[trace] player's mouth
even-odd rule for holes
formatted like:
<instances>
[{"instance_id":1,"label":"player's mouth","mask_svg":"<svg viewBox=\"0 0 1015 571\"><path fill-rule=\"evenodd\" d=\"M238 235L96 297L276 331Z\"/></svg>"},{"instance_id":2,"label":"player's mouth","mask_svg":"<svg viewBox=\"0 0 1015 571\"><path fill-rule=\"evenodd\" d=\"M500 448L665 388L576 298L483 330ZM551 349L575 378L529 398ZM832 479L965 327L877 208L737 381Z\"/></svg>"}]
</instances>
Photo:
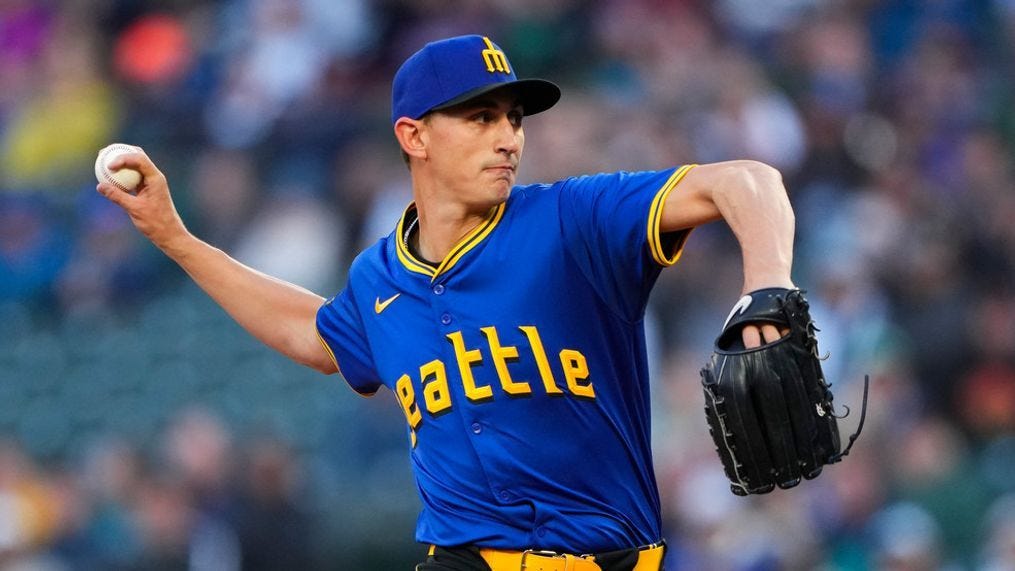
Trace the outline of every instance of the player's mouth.
<instances>
[{"instance_id":1,"label":"player's mouth","mask_svg":"<svg viewBox=\"0 0 1015 571\"><path fill-rule=\"evenodd\" d=\"M499 164L491 165L486 167L485 170L491 171L495 173L502 174L512 174L516 171L517 165L512 163L501 163Z\"/></svg>"}]
</instances>

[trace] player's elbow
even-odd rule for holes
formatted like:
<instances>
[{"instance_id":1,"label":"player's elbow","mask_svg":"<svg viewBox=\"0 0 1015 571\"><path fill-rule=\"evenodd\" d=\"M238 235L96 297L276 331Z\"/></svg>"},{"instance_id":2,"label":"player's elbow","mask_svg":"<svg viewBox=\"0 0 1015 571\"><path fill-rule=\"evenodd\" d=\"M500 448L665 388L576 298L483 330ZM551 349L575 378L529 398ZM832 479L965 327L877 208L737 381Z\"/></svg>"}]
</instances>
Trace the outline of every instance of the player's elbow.
<instances>
[{"instance_id":1,"label":"player's elbow","mask_svg":"<svg viewBox=\"0 0 1015 571\"><path fill-rule=\"evenodd\" d=\"M786 195L781 172L773 166L754 160L739 160L730 162L730 176L734 178L736 183L729 186L749 189L760 194Z\"/></svg>"},{"instance_id":2,"label":"player's elbow","mask_svg":"<svg viewBox=\"0 0 1015 571\"><path fill-rule=\"evenodd\" d=\"M716 186L717 200L732 203L739 202L760 205L777 205L784 216L793 217L782 176L779 170L763 162L752 160L738 160L720 164L725 167L719 177L720 182Z\"/></svg>"}]
</instances>

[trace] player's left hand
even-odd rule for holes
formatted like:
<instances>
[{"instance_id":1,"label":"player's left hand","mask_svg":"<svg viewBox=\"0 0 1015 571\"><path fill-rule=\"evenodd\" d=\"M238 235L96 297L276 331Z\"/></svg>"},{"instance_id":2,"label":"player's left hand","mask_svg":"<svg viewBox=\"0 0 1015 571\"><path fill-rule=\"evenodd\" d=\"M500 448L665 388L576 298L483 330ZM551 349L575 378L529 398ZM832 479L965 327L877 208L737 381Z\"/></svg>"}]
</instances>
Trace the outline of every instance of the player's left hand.
<instances>
[{"instance_id":1,"label":"player's left hand","mask_svg":"<svg viewBox=\"0 0 1015 571\"><path fill-rule=\"evenodd\" d=\"M789 328L778 329L775 325L766 323L759 325L748 324L743 327L742 334L744 345L747 349L755 348L770 343L775 342L789 333Z\"/></svg>"},{"instance_id":2,"label":"player's left hand","mask_svg":"<svg viewBox=\"0 0 1015 571\"><path fill-rule=\"evenodd\" d=\"M837 462L848 454L862 427L866 409L867 382L865 378L864 403L857 429L843 450L837 422L840 417L833 405L833 395L821 369L821 359L809 306L802 290L770 287L745 294L734 307L715 342L713 354L701 372L709 430L734 494L741 495L766 493L776 488L792 488L803 480L818 477L824 465ZM779 329L789 329L788 334L780 340ZM751 342L765 344L751 349Z\"/></svg>"},{"instance_id":3,"label":"player's left hand","mask_svg":"<svg viewBox=\"0 0 1015 571\"><path fill-rule=\"evenodd\" d=\"M790 332L789 327L779 327L769 322L760 321L745 323L740 331L745 349L753 349L779 340ZM790 290L796 289L789 277L781 274L772 274L760 275L752 274L751 279L745 281L742 295L768 287L780 287Z\"/></svg>"}]
</instances>

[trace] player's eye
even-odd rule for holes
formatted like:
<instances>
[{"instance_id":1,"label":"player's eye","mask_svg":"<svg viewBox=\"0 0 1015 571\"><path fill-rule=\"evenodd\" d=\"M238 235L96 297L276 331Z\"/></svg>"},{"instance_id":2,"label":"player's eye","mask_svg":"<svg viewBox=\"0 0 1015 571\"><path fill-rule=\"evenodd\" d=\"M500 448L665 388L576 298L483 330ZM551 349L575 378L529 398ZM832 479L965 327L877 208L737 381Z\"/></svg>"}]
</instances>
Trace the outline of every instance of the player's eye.
<instances>
[{"instance_id":1,"label":"player's eye","mask_svg":"<svg viewBox=\"0 0 1015 571\"><path fill-rule=\"evenodd\" d=\"M516 127L521 127L523 119L523 114L520 108L512 111L508 113L508 118L512 125Z\"/></svg>"}]
</instances>

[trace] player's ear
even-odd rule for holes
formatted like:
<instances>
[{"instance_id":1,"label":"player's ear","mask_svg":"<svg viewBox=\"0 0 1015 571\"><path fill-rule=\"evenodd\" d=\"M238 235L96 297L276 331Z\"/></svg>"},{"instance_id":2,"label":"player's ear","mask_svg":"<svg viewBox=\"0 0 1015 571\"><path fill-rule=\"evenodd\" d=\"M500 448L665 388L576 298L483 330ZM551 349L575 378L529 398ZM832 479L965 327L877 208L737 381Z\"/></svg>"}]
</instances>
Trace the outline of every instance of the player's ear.
<instances>
[{"instance_id":1,"label":"player's ear","mask_svg":"<svg viewBox=\"0 0 1015 571\"><path fill-rule=\"evenodd\" d=\"M406 117L401 117L396 122L394 126L395 135L404 153L409 157L420 159L426 159L426 151L425 122L422 120L417 120Z\"/></svg>"}]
</instances>

